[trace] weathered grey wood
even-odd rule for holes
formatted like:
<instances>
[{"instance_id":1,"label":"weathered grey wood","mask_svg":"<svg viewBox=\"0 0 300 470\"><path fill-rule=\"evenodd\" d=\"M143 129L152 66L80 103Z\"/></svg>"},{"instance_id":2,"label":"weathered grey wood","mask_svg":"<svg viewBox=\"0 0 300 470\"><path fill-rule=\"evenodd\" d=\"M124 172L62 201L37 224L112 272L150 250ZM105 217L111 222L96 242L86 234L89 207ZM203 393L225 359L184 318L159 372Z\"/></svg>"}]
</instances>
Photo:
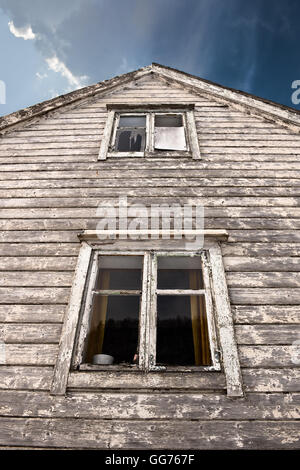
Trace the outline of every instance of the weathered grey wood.
<instances>
[{"instance_id":1,"label":"weathered grey wood","mask_svg":"<svg viewBox=\"0 0 300 470\"><path fill-rule=\"evenodd\" d=\"M253 257L268 257L266 256L288 257L299 256L300 252L300 244L296 243L284 243L280 242L276 243L242 243L242 242L238 244L234 243L228 243L222 245L222 255L228 257L235 256L242 257L240 256ZM285 279L285 275L277 273L274 275L283 276ZM250 276L254 276L254 272L253 274ZM266 280L267 278L267 272L266 274Z\"/></svg>"},{"instance_id":2,"label":"weathered grey wood","mask_svg":"<svg viewBox=\"0 0 300 470\"><path fill-rule=\"evenodd\" d=\"M271 323L280 324L287 324L291 323L300 324L300 310L298 306L282 305L259 305L254 306L242 305L232 306L232 310L234 318L235 324L250 324L252 323L257 324L266 323L273 324Z\"/></svg>"},{"instance_id":3,"label":"weathered grey wood","mask_svg":"<svg viewBox=\"0 0 300 470\"><path fill-rule=\"evenodd\" d=\"M54 366L56 358L58 349L58 344L44 344L40 341L41 344L18 344L14 343L14 344L7 343L5 346L5 358L2 362L7 365L31 365L42 366L49 365Z\"/></svg>"},{"instance_id":4,"label":"weathered grey wood","mask_svg":"<svg viewBox=\"0 0 300 470\"><path fill-rule=\"evenodd\" d=\"M1 430L0 439L1 445L46 447L61 448L116 449L188 449L211 449L211 440L206 436L213 436L215 449L292 449L299 445L299 423L295 421L285 421L281 423L274 421L208 421L188 422L184 421L156 420L143 421L127 420L113 424L106 420L92 420L73 418L56 418L52 419L38 418L11 418L3 417L0 421ZM95 439L95 434L100 439Z\"/></svg>"},{"instance_id":5,"label":"weathered grey wood","mask_svg":"<svg viewBox=\"0 0 300 470\"><path fill-rule=\"evenodd\" d=\"M299 368L299 364L297 362L297 358L299 354L298 347L300 346L297 344L285 346L279 345L265 345L261 346L253 345L249 346L243 345L239 346L239 355L242 368L243 367L249 367L253 368L256 367L260 369L265 368Z\"/></svg>"},{"instance_id":6,"label":"weathered grey wood","mask_svg":"<svg viewBox=\"0 0 300 470\"><path fill-rule=\"evenodd\" d=\"M254 391L257 392L295 392L300 391L300 372L299 368L288 369L287 367L278 369L273 368L269 369L260 369L256 368L242 369L243 380L246 392Z\"/></svg>"},{"instance_id":7,"label":"weathered grey wood","mask_svg":"<svg viewBox=\"0 0 300 470\"><path fill-rule=\"evenodd\" d=\"M50 305L46 304L42 305L30 304L20 304L8 305L2 304L0 307L0 322L11 323L60 323L63 321L63 317L66 306L64 305L52 304Z\"/></svg>"},{"instance_id":8,"label":"weathered grey wood","mask_svg":"<svg viewBox=\"0 0 300 470\"><path fill-rule=\"evenodd\" d=\"M0 338L6 342L6 365L0 366L0 414L8 416L0 430L0 447L93 448L99 446L118 448L157 448L157 441L162 448L299 448L299 394L300 375L297 361L300 318L299 270L300 224L300 162L299 113L206 83L189 76L184 81L178 72L154 65L155 74L144 73L116 79L109 85L100 85L86 94L80 90L70 99L54 101L62 108L40 105L32 111L46 114L31 114L32 110L3 119L13 127L0 138L1 201L0 238L1 271ZM229 238L222 246L233 319L246 396L235 400L227 398L224 372L140 373L136 371L71 371L68 380L67 397L49 395L61 327L80 245L77 236L82 230L95 230L99 219L94 212L98 205L112 200L117 204L119 195L127 195L129 204L189 204L205 206L205 230L228 230ZM188 157L159 154L139 159L126 158L97 161L107 116L106 105L152 103L156 106L166 101L195 106L195 129L203 158L200 162ZM116 249L114 241L104 241L103 250ZM119 247L129 249L126 240ZM19 117L27 121L15 123ZM71 341L66 355L72 351ZM154 245L162 249L161 241Z\"/></svg>"},{"instance_id":9,"label":"weathered grey wood","mask_svg":"<svg viewBox=\"0 0 300 470\"><path fill-rule=\"evenodd\" d=\"M150 420L158 416L162 419L176 420L189 419L216 420L235 419L239 420L256 419L260 420L269 419L276 419L295 420L300 418L300 413L299 409L300 397L297 393L288 396L281 394L264 395L255 393L249 394L246 399L236 400L230 400L222 394L212 393L199 394L191 393L166 393L162 394L148 393L135 393L131 392L123 393L109 393L101 394L88 392L84 393L68 393L67 397L51 396L46 392L10 391L2 390L0 394L0 410L1 416L10 416L46 418L86 418L115 420L134 419Z\"/></svg>"},{"instance_id":10,"label":"weathered grey wood","mask_svg":"<svg viewBox=\"0 0 300 470\"><path fill-rule=\"evenodd\" d=\"M73 272L48 272L50 273L42 272L38 272L26 271L21 274L18 272L2 272L0 280L0 286L11 286L18 287L23 286L38 287L42 286L49 287L70 287L72 283L73 277Z\"/></svg>"},{"instance_id":11,"label":"weathered grey wood","mask_svg":"<svg viewBox=\"0 0 300 470\"><path fill-rule=\"evenodd\" d=\"M77 323L81 306L82 298L92 251L91 247L87 243L83 242L80 251L75 272L75 276L71 291L70 298L64 322L59 347L58 357L55 366L53 381L51 387L51 394L56 395L61 395L65 393L66 389L71 360L76 332Z\"/></svg>"},{"instance_id":12,"label":"weathered grey wood","mask_svg":"<svg viewBox=\"0 0 300 470\"><path fill-rule=\"evenodd\" d=\"M293 287L300 288L300 273L292 272L279 272L255 273L251 272L245 273L238 273L234 272L232 273L227 273L227 280L228 286L233 287L246 287L253 288L260 287L283 288L287 287L289 288Z\"/></svg>"},{"instance_id":13,"label":"weathered grey wood","mask_svg":"<svg viewBox=\"0 0 300 470\"><path fill-rule=\"evenodd\" d=\"M107 116L105 127L99 151L98 160L104 160L107 158L107 154L109 147L112 130L112 128L114 120L115 113L113 110L109 110L111 111L108 111Z\"/></svg>"},{"instance_id":14,"label":"weathered grey wood","mask_svg":"<svg viewBox=\"0 0 300 470\"><path fill-rule=\"evenodd\" d=\"M240 397L243 395L242 380L239 361L237 348L234 337L233 324L229 300L226 285L225 273L222 260L222 255L220 247L216 242L209 250L211 265L213 285L213 293L216 309L217 325L222 353L223 366L225 371L227 391L227 395L233 397Z\"/></svg>"},{"instance_id":15,"label":"weathered grey wood","mask_svg":"<svg viewBox=\"0 0 300 470\"><path fill-rule=\"evenodd\" d=\"M69 271L73 272L74 268L76 264L76 257L59 257L55 256L51 257L37 257L33 256L27 257L15 257L11 256L9 257L0 257L0 270L5 271L17 271L15 270L24 271L30 270L35 271Z\"/></svg>"},{"instance_id":16,"label":"weathered grey wood","mask_svg":"<svg viewBox=\"0 0 300 470\"><path fill-rule=\"evenodd\" d=\"M226 271L249 272L253 272L257 271L268 272L278 271L279 272L291 272L299 270L299 259L296 257L287 258L283 257L254 258L238 257L224 257L224 263Z\"/></svg>"},{"instance_id":17,"label":"weathered grey wood","mask_svg":"<svg viewBox=\"0 0 300 470\"><path fill-rule=\"evenodd\" d=\"M235 288L230 288L229 291L230 299L233 304L259 305L263 304L276 305L284 305L288 304L293 305L299 305L300 297L300 288L272 288L268 289L260 288L247 288L243 289Z\"/></svg>"},{"instance_id":18,"label":"weathered grey wood","mask_svg":"<svg viewBox=\"0 0 300 470\"><path fill-rule=\"evenodd\" d=\"M1 365L0 370L0 389L17 390L49 390L52 377L53 373L53 368L51 367L15 366Z\"/></svg>"},{"instance_id":19,"label":"weathered grey wood","mask_svg":"<svg viewBox=\"0 0 300 470\"><path fill-rule=\"evenodd\" d=\"M61 256L63 257L68 256L73 257L78 255L79 251L79 243L59 243L59 241L56 243L37 243L32 240L32 242L26 243L25 240L25 235L24 237L24 243L21 242L17 243L0 243L0 256L5 256L10 254L10 253L14 256ZM67 280L71 273L59 273L56 278L61 280L62 276L66 276L64 283ZM29 240L31 241L31 237L26 234L27 241ZM56 235L54 234L50 232L49 235ZM55 282L53 278L51 282ZM65 237L60 237L64 240ZM55 276L51 274L52 278ZM9 275L13 277L13 274ZM19 275L19 281L21 280Z\"/></svg>"},{"instance_id":20,"label":"weathered grey wood","mask_svg":"<svg viewBox=\"0 0 300 470\"><path fill-rule=\"evenodd\" d=\"M275 344L286 344L290 345L294 342L298 340L300 335L300 325L240 325L235 327L237 342L240 344L266 344L270 345Z\"/></svg>"},{"instance_id":21,"label":"weathered grey wood","mask_svg":"<svg viewBox=\"0 0 300 470\"><path fill-rule=\"evenodd\" d=\"M23 166L23 171L3 171L0 175L0 180L10 180L23 179L35 180L41 178L47 179L90 178L99 178L99 174L100 168L89 169L69 170L63 169L59 171L53 170L27 171ZM200 164L199 170L182 170L182 177L189 177L190 181L184 180L186 186L193 182L197 182L198 177L201 183L201 178L217 178L222 180L228 178L234 181L244 178L254 179L259 183L262 175L260 170L246 169L242 170L230 169L202 169ZM264 174L266 179L270 179L274 178L275 181L287 178L295 181L294 185L299 186L299 172L296 170L279 170L265 169ZM169 169L168 174L161 170L144 170L144 177L148 184L160 177L167 183L176 183L172 178L178 176L178 171ZM105 180L117 179L116 184L121 185L128 178L136 179L137 174L133 171L127 170L128 175L115 171L109 171L101 170L101 183Z\"/></svg>"},{"instance_id":22,"label":"weathered grey wood","mask_svg":"<svg viewBox=\"0 0 300 470\"><path fill-rule=\"evenodd\" d=\"M89 372L81 371L79 372L70 372L68 382L68 389L100 390L109 389L134 389L138 390L147 389L157 389L204 390L224 390L226 386L224 374L219 372L196 372L191 374L182 372L181 373L153 372L146 374L142 371L138 372L98 372Z\"/></svg>"},{"instance_id":23,"label":"weathered grey wood","mask_svg":"<svg viewBox=\"0 0 300 470\"><path fill-rule=\"evenodd\" d=\"M291 216L296 218L299 214L299 208L300 198L291 198L287 197L277 198L232 198L200 198L177 198L178 204L202 205L206 207L209 215L214 214L225 215L229 213L228 209L222 210L221 206L227 207L232 207L232 218L238 211L238 207L249 207L249 214L251 214L255 207L272 207L269 215L273 214L276 210L285 217ZM3 191L2 193L5 197L0 202L1 208L21 208L25 207L36 208L49 207L56 208L61 207L65 208L70 207L76 208L83 207L95 207L99 206L99 196L79 198L68 197L30 197L18 198L16 194L10 190ZM167 203L172 204L172 198L166 198L150 197L144 199L148 208L153 204ZM127 201L131 205L141 203L141 198L136 198ZM104 207L106 200L101 197L101 207ZM94 193L94 190L86 190L85 193ZM241 216L246 213L246 210L241 210ZM53 195L53 191L48 191L48 194ZM117 207L117 200L114 205ZM267 214L266 208L264 214ZM57 195L57 190L54 194Z\"/></svg>"},{"instance_id":24,"label":"weathered grey wood","mask_svg":"<svg viewBox=\"0 0 300 470\"><path fill-rule=\"evenodd\" d=\"M32 288L26 287L0 287L0 302L6 304L15 304L16 302L19 304L25 303L34 304L48 303L51 304L67 304L70 292L70 288L58 287L53 288L47 287L36 287Z\"/></svg>"},{"instance_id":25,"label":"weathered grey wood","mask_svg":"<svg viewBox=\"0 0 300 470\"><path fill-rule=\"evenodd\" d=\"M23 343L27 344L36 343L42 344L53 343L58 343L59 341L61 330L62 324L48 324L44 323L43 326L29 323L25 324L7 323L0 323L0 336L3 341L7 344L12 343ZM42 350L45 347L40 346Z\"/></svg>"}]
</instances>

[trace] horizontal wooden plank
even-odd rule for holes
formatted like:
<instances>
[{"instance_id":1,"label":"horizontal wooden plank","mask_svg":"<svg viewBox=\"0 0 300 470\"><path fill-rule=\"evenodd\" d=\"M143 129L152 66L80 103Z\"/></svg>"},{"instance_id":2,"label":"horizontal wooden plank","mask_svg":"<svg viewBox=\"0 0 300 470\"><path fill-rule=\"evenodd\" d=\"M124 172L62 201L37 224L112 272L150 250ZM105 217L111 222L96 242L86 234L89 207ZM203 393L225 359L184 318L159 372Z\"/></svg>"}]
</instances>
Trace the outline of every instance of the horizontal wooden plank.
<instances>
[{"instance_id":1,"label":"horizontal wooden plank","mask_svg":"<svg viewBox=\"0 0 300 470\"><path fill-rule=\"evenodd\" d=\"M27 323L22 324L14 323L0 323L0 336L5 343L6 344L12 343L15 344L29 344L36 343L40 345L40 349L44 349L44 344L53 343L58 343L60 338L61 330L62 325L53 323L40 325L41 324L31 324Z\"/></svg>"},{"instance_id":2,"label":"horizontal wooden plank","mask_svg":"<svg viewBox=\"0 0 300 470\"><path fill-rule=\"evenodd\" d=\"M216 196L216 192L215 188L209 187L190 187L184 188L170 187L167 193L162 194L162 188L125 188L124 190L128 198L128 204L134 204L143 202L148 204L164 202L170 204L174 203L203 205L236 206L245 205L254 207L268 205L274 200L274 207L287 206L297 206L299 202L300 188L282 187L229 187L219 187L221 197ZM36 188L14 189L0 189L0 197L4 199L42 198L52 198L56 200L59 198L67 198L74 199L74 188L58 187L45 189ZM77 200L102 198L104 202L109 200L113 203L118 203L114 200L120 193L120 189L116 188L109 188L86 187L76 187L76 198Z\"/></svg>"},{"instance_id":3,"label":"horizontal wooden plank","mask_svg":"<svg viewBox=\"0 0 300 470\"><path fill-rule=\"evenodd\" d=\"M222 180L228 178L231 180L246 178L257 179L259 182L261 178L279 180L287 178L294 180L299 180L299 171L286 169L264 169L263 172L259 169L231 169L228 163L229 168L217 169L208 169L202 168L200 163L198 169L183 169L177 170L168 169L168 173L164 170L143 170L141 166L138 175L136 170L126 170L124 173L117 170L104 170L97 165L88 165L94 167L91 169L72 169L72 166L86 167L86 164L70 164L71 169L49 170L47 168L34 171L27 171L26 167L22 166L22 171L12 167L11 171L4 171L9 165L3 165L3 172L0 172L0 180L13 180L64 179L97 178L104 184L105 180L112 182L121 186L127 183L130 187L139 176L139 184L142 177L146 184L154 183L164 183L168 184L172 183L176 186L175 180L183 180L186 186L193 186L197 181L201 182L204 178L217 178Z\"/></svg>"},{"instance_id":4,"label":"horizontal wooden plank","mask_svg":"<svg viewBox=\"0 0 300 470\"><path fill-rule=\"evenodd\" d=\"M300 351L299 344L285 346L279 345L273 345L269 346L267 345L253 345L249 346L243 345L239 346L239 356L241 367L262 368L267 368L271 367L278 368L299 368L300 358Z\"/></svg>"},{"instance_id":5,"label":"horizontal wooden plank","mask_svg":"<svg viewBox=\"0 0 300 470\"><path fill-rule=\"evenodd\" d=\"M226 275L228 286L233 287L248 287L253 288L266 287L291 288L293 287L300 288L300 272L274 272L249 272L245 273L237 272L230 272Z\"/></svg>"},{"instance_id":6,"label":"horizontal wooden plank","mask_svg":"<svg viewBox=\"0 0 300 470\"><path fill-rule=\"evenodd\" d=\"M299 217L300 211L298 207L300 204L300 198L296 197L292 198L288 197L268 198L261 197L241 198L237 197L233 198L206 198L201 197L197 198L176 198L176 204L195 206L204 206L208 216L215 214L218 216L232 212L232 217L235 217L239 207L241 216L251 217L254 208L261 208L258 212L259 216L261 212L264 217L268 215L267 206L269 209L270 218L274 213L284 217ZM11 190L6 190L5 198L0 199L0 208L57 208L78 208L85 207L90 208L99 206L104 207L106 203L112 205L113 201L111 199L105 199L99 195L94 197L33 197L17 198ZM154 197L150 198L135 198L128 201L128 205L143 204L148 207L154 204L169 204L171 207L174 203L174 199L169 197ZM113 204L118 207L118 200ZM249 212L246 211L245 207L249 207Z\"/></svg>"},{"instance_id":7,"label":"horizontal wooden plank","mask_svg":"<svg viewBox=\"0 0 300 470\"><path fill-rule=\"evenodd\" d=\"M290 345L296 341L300 338L300 325L236 325L235 330L237 342L238 344L255 345L253 344L260 345L258 344L265 345L279 344L282 345ZM300 349L300 346L295 345Z\"/></svg>"},{"instance_id":8,"label":"horizontal wooden plank","mask_svg":"<svg viewBox=\"0 0 300 470\"><path fill-rule=\"evenodd\" d=\"M298 257L292 257L288 258L282 257L270 257L262 258L248 257L250 258L242 257L224 257L223 259L226 271L243 272L260 272L258 271L267 272L273 271L284 272L296 272L300 271L300 265Z\"/></svg>"},{"instance_id":9,"label":"horizontal wooden plank","mask_svg":"<svg viewBox=\"0 0 300 470\"><path fill-rule=\"evenodd\" d=\"M0 257L0 270L5 271L25 271L29 270L36 271L73 271L75 268L77 258L75 257L34 257L14 257Z\"/></svg>"},{"instance_id":10,"label":"horizontal wooden plank","mask_svg":"<svg viewBox=\"0 0 300 470\"><path fill-rule=\"evenodd\" d=\"M68 383L68 388L73 389L77 388L82 389L136 389L140 390L145 389L162 389L217 390L225 390L225 379L224 374L218 372L172 373L164 373L158 372L146 374L142 372L96 372L89 372L81 371L79 372L70 372Z\"/></svg>"},{"instance_id":11,"label":"horizontal wooden plank","mask_svg":"<svg viewBox=\"0 0 300 470\"><path fill-rule=\"evenodd\" d=\"M13 344L7 343L5 346L5 361L2 357L2 363L6 366L32 365L39 366L53 366L56 360L58 349L58 344ZM0 370L5 366L1 365ZM35 388L33 383L31 388Z\"/></svg>"},{"instance_id":12,"label":"horizontal wooden plank","mask_svg":"<svg viewBox=\"0 0 300 470\"><path fill-rule=\"evenodd\" d=\"M56 171L78 171L82 170L89 171L100 171L103 178L111 176L116 177L134 177L136 170L142 171L144 176L166 176L170 177L178 175L195 177L202 174L203 170L210 171L214 171L217 175L221 173L216 170L233 171L233 175L237 174L241 175L241 170L249 170L260 172L258 176L259 177L266 172L266 178L271 170L273 175L275 170L282 172L296 170L300 170L300 163L295 161L293 162L279 162L275 159L271 162L263 162L249 161L243 162L225 161L219 162L214 160L210 161L202 160L196 163L191 158L177 159L177 163L172 159L169 161L165 159L161 159L161 163L158 168L156 163L156 159L140 159L131 163L122 158L118 168L118 160L114 159L109 159L104 162L95 162L86 160L85 162L77 162L53 163L41 160L39 163L28 163L26 157L22 163L6 164L1 164L0 169L3 172L33 172ZM124 176L120 175L118 171L120 167L124 169Z\"/></svg>"},{"instance_id":13,"label":"horizontal wooden plank","mask_svg":"<svg viewBox=\"0 0 300 470\"><path fill-rule=\"evenodd\" d=\"M14 366L1 365L0 370L0 389L21 390L49 390L53 374L53 367Z\"/></svg>"},{"instance_id":14,"label":"horizontal wooden plank","mask_svg":"<svg viewBox=\"0 0 300 470\"><path fill-rule=\"evenodd\" d=\"M262 229L269 230L279 230L284 231L284 241L295 241L299 240L300 219L284 219L244 218L212 218L214 219L205 218L205 229L211 229L242 230L258 230ZM27 230L31 231L42 230L59 230L57 231L70 230L80 232L85 229L92 230L96 230L100 218L95 219L91 218L68 218L58 219L54 218L48 219L41 219L36 217L35 219L29 218L16 219L12 218L8 219L0 219L0 230ZM259 242L259 233L255 232L255 239ZM289 234L287 240L287 232L289 229L295 233ZM250 234L243 235L245 240L249 239ZM272 271L277 269L273 266ZM231 237L229 241L234 241ZM291 271L294 269L287 269Z\"/></svg>"},{"instance_id":15,"label":"horizontal wooden plank","mask_svg":"<svg viewBox=\"0 0 300 470\"><path fill-rule=\"evenodd\" d=\"M70 287L4 287L0 287L0 302L6 304L12 304L16 303L20 304L24 303L35 304L47 303L52 304L60 304L67 303L69 299L70 293Z\"/></svg>"},{"instance_id":16,"label":"horizontal wooden plank","mask_svg":"<svg viewBox=\"0 0 300 470\"><path fill-rule=\"evenodd\" d=\"M243 381L246 392L284 392L300 392L300 368L283 368L275 369L277 368L266 369L250 368L248 369L242 369Z\"/></svg>"},{"instance_id":17,"label":"horizontal wooden plank","mask_svg":"<svg viewBox=\"0 0 300 470\"><path fill-rule=\"evenodd\" d=\"M57 188L61 189L70 187L74 188L81 187L85 187L118 188L122 195L128 195L129 188L141 188L140 178L125 179L102 179L99 173L95 172L92 174L85 175L77 172L73 172L72 176L67 178L60 172L51 172L52 179L47 172L35 174L41 179L29 178L24 178L20 179L16 173L11 174L12 179L5 179L1 185L2 189L7 188ZM278 178L249 178L244 177L236 178L213 177L209 178L191 178L148 178L143 179L143 187L148 188L153 186L157 188L176 187L192 188L197 187L222 187L226 186L237 187L284 187L291 188L300 186L300 179ZM163 196L166 192L162 191L159 195Z\"/></svg>"},{"instance_id":18,"label":"horizontal wooden plank","mask_svg":"<svg viewBox=\"0 0 300 470\"><path fill-rule=\"evenodd\" d=\"M297 449L299 444L299 422L295 421L280 422L276 421L188 421L153 420L145 421L125 420L114 423L108 420L93 420L73 418L19 418L1 417L0 422L0 445L64 448L99 449L188 449L212 449L212 440L214 450L221 449Z\"/></svg>"},{"instance_id":19,"label":"horizontal wooden plank","mask_svg":"<svg viewBox=\"0 0 300 470\"><path fill-rule=\"evenodd\" d=\"M55 153L51 150L51 155L40 154L39 151L35 151L33 156L31 152L27 152L26 155L20 156L19 154L14 156L10 155L10 152L5 152L5 155L0 156L0 164L14 164L35 163L44 164L46 156L46 163L62 163L71 162L75 163L90 162L97 162L97 157L94 153L92 157L88 152L87 154L75 152L73 155L71 151L64 155L60 151L59 154ZM286 169L290 169L290 163L298 164L298 160L297 155L291 154L278 154L274 155L261 153L257 155L255 154L250 155L246 153L230 154L223 155L219 153L214 154L205 155L205 162L217 163L228 162L236 163L241 162L249 163L251 165L257 162L273 164L271 163L280 163L285 164ZM149 158L145 156L139 164L131 158L132 164L131 168L143 167L144 168L149 168L148 163L152 163L153 167L155 161L160 160L163 166L168 165L169 162L175 164L174 160L170 155L168 158L158 157ZM106 161L107 169L113 165L115 166L116 159L108 159ZM187 160L191 162L190 158L181 157L180 164ZM129 160L123 157L120 166ZM98 162L99 167L102 167L100 162ZM81 132L81 128L79 128L77 132ZM96 131L100 138L99 131Z\"/></svg>"},{"instance_id":20,"label":"horizontal wooden plank","mask_svg":"<svg viewBox=\"0 0 300 470\"><path fill-rule=\"evenodd\" d=\"M44 366L54 365L55 364L58 348L58 344L48 344L40 342L41 343L18 343L20 344L12 343L5 343L5 351L1 358L1 365L12 366L25 366L29 365Z\"/></svg>"},{"instance_id":21,"label":"horizontal wooden plank","mask_svg":"<svg viewBox=\"0 0 300 470\"><path fill-rule=\"evenodd\" d=\"M49 231L45 230L31 231L26 229L18 231L13 230L9 230L8 225L5 231L0 231L0 243L13 243L36 243L37 249L38 251L39 244L44 244L51 243L55 247L59 246L59 243L62 242L68 244L72 242L77 244L79 250L78 232L77 230L73 231L69 230L61 231ZM30 249L25 254L32 255L34 250ZM50 251L48 254L46 250L43 254L50 255ZM4 252L7 257L10 253ZM22 255L18 253L16 249L16 255ZM56 255L56 252L51 254ZM15 253L11 253L13 255Z\"/></svg>"},{"instance_id":22,"label":"horizontal wooden plank","mask_svg":"<svg viewBox=\"0 0 300 470\"><path fill-rule=\"evenodd\" d=\"M279 306L275 305L262 305L258 306L240 305L235 306L231 306L235 324L259 324L263 323L286 324L292 323L300 324L300 310L298 306L282 305Z\"/></svg>"},{"instance_id":23,"label":"horizontal wooden plank","mask_svg":"<svg viewBox=\"0 0 300 470\"><path fill-rule=\"evenodd\" d=\"M50 206L47 208L18 208L0 209L0 218L57 218L61 219L82 218L99 218L107 216L106 208L102 203L100 198L93 205L96 207L61 207L57 208ZM205 218L213 219L216 218L228 218L233 219L266 218L291 219L293 220L300 219L300 208L292 207L282 207L284 208L270 207L265 208L257 207L249 207L245 208L239 207L222 208L210 207L206 207L204 211ZM128 219L138 217L151 217L151 211L146 209L142 212L138 209L128 209ZM183 208L179 207L178 210L180 211L178 217L183 217ZM172 212L169 218L173 217Z\"/></svg>"},{"instance_id":24,"label":"horizontal wooden plank","mask_svg":"<svg viewBox=\"0 0 300 470\"><path fill-rule=\"evenodd\" d=\"M283 229L273 230L247 229L249 230L230 230L229 235L228 241L232 243L237 242L261 242L266 243L277 242L300 243L300 231L296 230L287 230Z\"/></svg>"},{"instance_id":25,"label":"horizontal wooden plank","mask_svg":"<svg viewBox=\"0 0 300 470\"><path fill-rule=\"evenodd\" d=\"M32 242L6 243L0 243L0 256L10 256L8 255L17 256L73 256L73 257L78 255L80 246L79 242L77 243L35 243L34 240ZM30 236L27 235L27 240L30 240ZM0 282L1 285L1 279Z\"/></svg>"},{"instance_id":26,"label":"horizontal wooden plank","mask_svg":"<svg viewBox=\"0 0 300 470\"><path fill-rule=\"evenodd\" d=\"M48 287L69 287L72 285L73 277L73 272L35 272L29 271L15 272L12 271L8 272L2 272L0 280L0 286L3 287L4 286L23 287L27 286L32 287L39 287L43 286L47 288Z\"/></svg>"},{"instance_id":27,"label":"horizontal wooden plank","mask_svg":"<svg viewBox=\"0 0 300 470\"><path fill-rule=\"evenodd\" d=\"M156 418L173 420L180 419L226 420L269 419L278 419L294 420L300 418L300 412L299 408L300 400L299 394L292 394L288 396L281 394L264 395L252 393L242 400L229 400L224 394L166 393L157 394L153 393L107 393L103 394L93 393L68 393L67 397L52 396L45 392L38 391L34 392L20 391L0 391L0 416L9 416L45 418L85 418L117 420L130 419L140 419L147 420Z\"/></svg>"},{"instance_id":28,"label":"horizontal wooden plank","mask_svg":"<svg viewBox=\"0 0 300 470\"><path fill-rule=\"evenodd\" d=\"M11 323L59 323L63 321L64 314L66 306L64 305L52 305L46 304L42 305L30 304L20 304L8 305L2 304L0 307L0 322Z\"/></svg>"},{"instance_id":29,"label":"horizontal wooden plank","mask_svg":"<svg viewBox=\"0 0 300 470\"><path fill-rule=\"evenodd\" d=\"M230 299L233 304L260 305L266 304L269 305L295 305L300 304L300 288L229 288L229 295Z\"/></svg>"},{"instance_id":30,"label":"horizontal wooden plank","mask_svg":"<svg viewBox=\"0 0 300 470\"><path fill-rule=\"evenodd\" d=\"M270 256L281 257L289 257L300 256L300 244L296 243L284 243L280 242L276 243L272 242L266 243L222 243L222 252L223 256L230 257L235 256L242 257L240 256L251 257L266 257Z\"/></svg>"}]
</instances>

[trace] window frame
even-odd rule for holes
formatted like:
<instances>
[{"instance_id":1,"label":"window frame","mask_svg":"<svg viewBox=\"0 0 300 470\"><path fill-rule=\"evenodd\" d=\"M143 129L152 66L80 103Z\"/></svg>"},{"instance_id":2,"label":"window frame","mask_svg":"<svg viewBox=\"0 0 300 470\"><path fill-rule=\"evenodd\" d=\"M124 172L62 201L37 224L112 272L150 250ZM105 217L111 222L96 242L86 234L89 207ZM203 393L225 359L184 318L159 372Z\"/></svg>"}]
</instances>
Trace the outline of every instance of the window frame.
<instances>
[{"instance_id":1,"label":"window frame","mask_svg":"<svg viewBox=\"0 0 300 470\"><path fill-rule=\"evenodd\" d=\"M100 239L101 231L93 230L85 230L78 235L81 242L81 247L78 258L69 300L64 320L50 391L50 395L65 395L67 388L76 338L82 306L86 298L86 287L89 282L91 274L91 267L95 250L103 250L106 255L113 251L117 251L119 255L124 248L123 254L135 254L153 249L158 251L167 252L180 250L176 241L157 240L157 241L130 240L125 243L122 239L114 241L106 246ZM220 242L227 240L228 234L226 230L206 229L201 231L204 237L204 247L202 243L199 251L208 250L210 262L208 266L212 282L211 289L215 311L215 323L221 358L222 372L225 374L227 397L243 397L243 385L238 351L235 337L232 312L229 298ZM191 252L185 249L184 239L182 249L187 253ZM85 372L77 371L71 374L80 374ZM144 374L144 371L135 369L135 371ZM203 373L219 373L207 371ZM144 331L151 333L149 328ZM162 374L170 373L164 370ZM148 337L143 339L148 342ZM140 250L136 251L138 246Z\"/></svg>"},{"instance_id":2,"label":"window frame","mask_svg":"<svg viewBox=\"0 0 300 470\"><path fill-rule=\"evenodd\" d=\"M171 103L163 105L146 104L142 106L118 105L107 105L108 115L102 139L98 156L98 160L104 160L108 158L149 157L191 157L194 159L201 159L201 157L196 128L194 114L194 104L178 104ZM160 150L154 148L154 141L155 119L155 114L178 114L182 115L187 150ZM146 115L146 135L145 150L141 152L119 152L113 150L120 116L139 115L137 114Z\"/></svg>"},{"instance_id":3,"label":"window frame","mask_svg":"<svg viewBox=\"0 0 300 470\"><path fill-rule=\"evenodd\" d=\"M130 368L146 371L176 371L180 372L205 371L221 371L220 357L215 322L215 318L211 288L208 254L206 250L192 252L149 250L125 252L121 251L104 251L96 248L93 255L89 280L86 290L85 300L83 304L81 319L72 362L72 370L87 370L122 370ZM85 342L89 329L89 323L97 273L100 266L99 261L100 256L143 256L141 298L139 316L139 361L137 365L124 365L102 366L82 363ZM157 295L168 295L204 295L209 337L209 343L212 365L208 366L156 366L157 309L156 303ZM169 290L157 288L157 261L160 256L167 257L183 256L190 257L199 257L203 274L204 289L198 290L175 289ZM107 290L108 295L127 295L120 292L111 293Z\"/></svg>"}]
</instances>

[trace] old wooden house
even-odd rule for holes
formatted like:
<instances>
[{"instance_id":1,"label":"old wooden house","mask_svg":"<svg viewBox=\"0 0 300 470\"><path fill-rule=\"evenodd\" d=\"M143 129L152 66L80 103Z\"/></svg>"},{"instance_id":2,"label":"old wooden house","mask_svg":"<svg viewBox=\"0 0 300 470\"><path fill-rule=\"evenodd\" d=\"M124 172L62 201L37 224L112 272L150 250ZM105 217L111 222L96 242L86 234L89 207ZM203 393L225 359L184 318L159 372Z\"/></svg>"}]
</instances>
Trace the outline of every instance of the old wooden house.
<instances>
[{"instance_id":1,"label":"old wooden house","mask_svg":"<svg viewBox=\"0 0 300 470\"><path fill-rule=\"evenodd\" d=\"M0 448L159 449L299 449L300 335L300 211L299 207L300 185L300 113L294 110L199 78L162 65L153 65L64 95L4 117L0 119L1 200L0 411Z\"/></svg>"}]
</instances>

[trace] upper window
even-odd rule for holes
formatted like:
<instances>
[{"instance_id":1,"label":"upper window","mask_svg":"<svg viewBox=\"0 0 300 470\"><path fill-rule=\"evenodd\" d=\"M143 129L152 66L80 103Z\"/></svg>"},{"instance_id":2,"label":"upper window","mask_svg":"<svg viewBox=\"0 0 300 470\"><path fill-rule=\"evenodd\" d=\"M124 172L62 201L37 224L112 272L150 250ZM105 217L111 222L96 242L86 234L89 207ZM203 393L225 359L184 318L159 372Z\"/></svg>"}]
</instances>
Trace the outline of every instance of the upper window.
<instances>
[{"instance_id":1,"label":"upper window","mask_svg":"<svg viewBox=\"0 0 300 470\"><path fill-rule=\"evenodd\" d=\"M198 159L200 158L200 154L194 118L193 109L161 109L157 110L150 107L143 110L137 109L128 111L116 109L109 111L108 117L99 153L99 159L105 159L108 157L125 157L162 156L191 156Z\"/></svg>"}]
</instances>

